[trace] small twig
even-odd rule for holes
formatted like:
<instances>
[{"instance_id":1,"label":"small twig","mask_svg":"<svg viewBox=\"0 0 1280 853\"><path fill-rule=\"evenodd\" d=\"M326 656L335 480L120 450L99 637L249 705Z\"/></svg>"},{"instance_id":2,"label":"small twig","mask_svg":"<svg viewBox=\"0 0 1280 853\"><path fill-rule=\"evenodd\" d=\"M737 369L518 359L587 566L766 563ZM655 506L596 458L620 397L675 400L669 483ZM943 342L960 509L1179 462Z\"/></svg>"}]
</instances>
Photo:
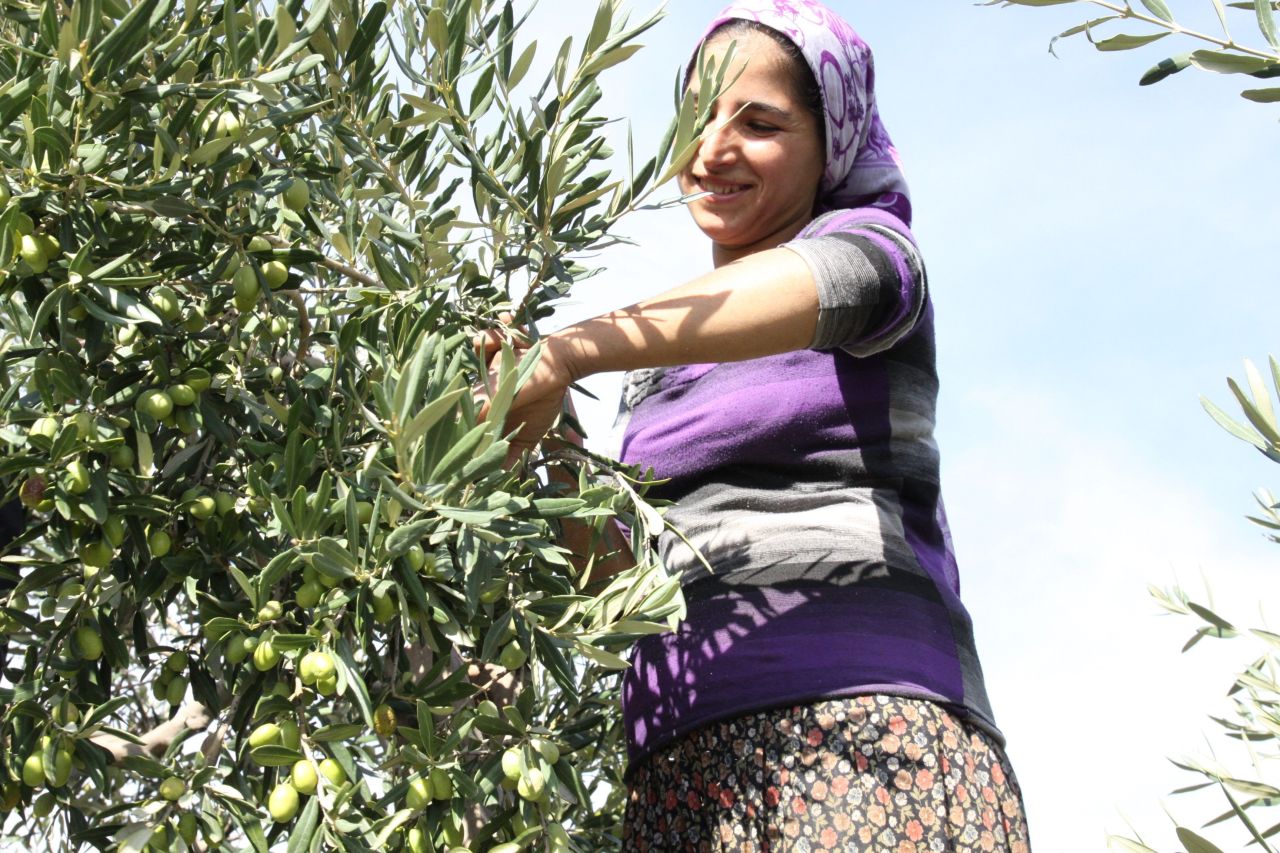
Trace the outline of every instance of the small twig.
<instances>
[{"instance_id":1,"label":"small twig","mask_svg":"<svg viewBox=\"0 0 1280 853\"><path fill-rule=\"evenodd\" d=\"M1169 30L1171 32L1213 44L1221 48L1272 61L1280 61L1280 55L1244 46L1229 37L1225 40L1194 30L1188 29L1175 22L1166 21L1157 17L1138 13L1129 6L1121 6L1101 0L1087 0L1085 1L1116 13L1124 18L1136 20Z\"/></svg>"},{"instance_id":2,"label":"small twig","mask_svg":"<svg viewBox=\"0 0 1280 853\"><path fill-rule=\"evenodd\" d=\"M323 257L317 262L322 266L369 287L376 288L384 288L382 282L344 263L328 257ZM275 248L289 248L291 244L287 240L274 236L267 236L268 242Z\"/></svg>"},{"instance_id":3,"label":"small twig","mask_svg":"<svg viewBox=\"0 0 1280 853\"><path fill-rule=\"evenodd\" d=\"M324 256L319 263L324 267L354 280L368 287L375 288L384 288L383 283L372 277L359 271L353 267L330 258Z\"/></svg>"},{"instance_id":4,"label":"small twig","mask_svg":"<svg viewBox=\"0 0 1280 853\"><path fill-rule=\"evenodd\" d=\"M295 306L298 313L299 340L297 350L299 356L307 352L312 329L305 302L300 294L295 291L290 291L286 295Z\"/></svg>"}]
</instances>

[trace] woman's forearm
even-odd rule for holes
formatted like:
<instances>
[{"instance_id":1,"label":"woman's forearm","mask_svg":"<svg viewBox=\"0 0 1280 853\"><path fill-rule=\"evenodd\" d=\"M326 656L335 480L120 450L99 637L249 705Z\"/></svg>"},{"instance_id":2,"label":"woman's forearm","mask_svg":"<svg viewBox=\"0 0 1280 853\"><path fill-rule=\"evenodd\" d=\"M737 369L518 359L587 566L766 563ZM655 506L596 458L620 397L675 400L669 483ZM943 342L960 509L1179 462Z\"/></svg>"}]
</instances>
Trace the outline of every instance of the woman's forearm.
<instances>
[{"instance_id":1,"label":"woman's forearm","mask_svg":"<svg viewBox=\"0 0 1280 853\"><path fill-rule=\"evenodd\" d=\"M805 348L812 342L818 318L817 289L806 261L786 248L778 248L754 254L719 268L691 282L644 301L565 328L550 337L576 380L595 373L695 363L737 361Z\"/></svg>"},{"instance_id":2,"label":"woman's forearm","mask_svg":"<svg viewBox=\"0 0 1280 853\"><path fill-rule=\"evenodd\" d=\"M581 582L582 589L589 589L594 585L618 573L634 567L635 561L628 541L612 518L606 519L602 531L597 531L592 524L579 519L565 518L560 521L561 529L559 544L570 551L569 560L576 573L580 575L589 570L589 576ZM547 467L548 475L551 480L576 489L579 480L569 470L559 465L552 464ZM561 439L548 440L549 447L554 450ZM570 439L568 443L577 443Z\"/></svg>"}]
</instances>

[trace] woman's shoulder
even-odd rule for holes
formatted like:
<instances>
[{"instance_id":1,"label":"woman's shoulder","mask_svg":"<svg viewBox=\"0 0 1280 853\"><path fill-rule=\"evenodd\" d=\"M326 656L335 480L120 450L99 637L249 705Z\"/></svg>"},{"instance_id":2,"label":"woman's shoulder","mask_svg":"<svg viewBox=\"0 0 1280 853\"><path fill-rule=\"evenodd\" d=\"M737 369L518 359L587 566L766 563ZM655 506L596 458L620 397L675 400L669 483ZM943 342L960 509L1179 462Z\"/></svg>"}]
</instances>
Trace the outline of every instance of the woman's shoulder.
<instances>
[{"instance_id":1,"label":"woman's shoulder","mask_svg":"<svg viewBox=\"0 0 1280 853\"><path fill-rule=\"evenodd\" d=\"M888 210L874 207L860 207L830 210L820 214L811 221L793 239L801 240L852 232L885 229L915 245L916 241L907 223Z\"/></svg>"}]
</instances>

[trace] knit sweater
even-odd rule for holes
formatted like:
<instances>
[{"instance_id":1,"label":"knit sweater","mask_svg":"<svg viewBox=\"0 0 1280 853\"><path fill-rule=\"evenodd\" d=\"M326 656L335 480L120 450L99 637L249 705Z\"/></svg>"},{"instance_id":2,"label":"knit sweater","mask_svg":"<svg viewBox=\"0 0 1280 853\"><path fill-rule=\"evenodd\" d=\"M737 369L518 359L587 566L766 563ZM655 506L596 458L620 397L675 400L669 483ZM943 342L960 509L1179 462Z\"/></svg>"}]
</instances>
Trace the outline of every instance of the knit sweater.
<instances>
[{"instance_id":1,"label":"knit sweater","mask_svg":"<svg viewBox=\"0 0 1280 853\"><path fill-rule=\"evenodd\" d=\"M650 468L663 482L650 493L674 501L665 518L688 538L705 560L669 530L657 544L667 569L680 576L688 613L676 632L638 640L622 685L631 770L647 755L693 729L724 718L773 707L867 693L891 693L943 702L1001 740L983 684L969 616L960 599L957 569L940 493L938 451L933 438L937 384L932 310L923 265L907 225L885 212L864 207L819 216L786 247L801 255L814 273L821 308L810 349L744 361L631 372L624 391L622 460Z\"/></svg>"}]
</instances>

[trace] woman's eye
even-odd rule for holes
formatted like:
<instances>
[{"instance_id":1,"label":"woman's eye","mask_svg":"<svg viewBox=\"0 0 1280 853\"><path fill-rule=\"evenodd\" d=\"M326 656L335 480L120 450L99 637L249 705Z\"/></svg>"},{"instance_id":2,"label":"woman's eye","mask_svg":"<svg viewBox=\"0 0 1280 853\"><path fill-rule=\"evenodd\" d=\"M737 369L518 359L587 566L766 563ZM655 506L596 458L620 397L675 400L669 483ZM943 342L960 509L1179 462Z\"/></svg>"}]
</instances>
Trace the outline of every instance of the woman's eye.
<instances>
[{"instance_id":1,"label":"woman's eye","mask_svg":"<svg viewBox=\"0 0 1280 853\"><path fill-rule=\"evenodd\" d=\"M771 124L763 122L754 121L747 124L748 128L753 132L762 134L776 131L778 128Z\"/></svg>"}]
</instances>

